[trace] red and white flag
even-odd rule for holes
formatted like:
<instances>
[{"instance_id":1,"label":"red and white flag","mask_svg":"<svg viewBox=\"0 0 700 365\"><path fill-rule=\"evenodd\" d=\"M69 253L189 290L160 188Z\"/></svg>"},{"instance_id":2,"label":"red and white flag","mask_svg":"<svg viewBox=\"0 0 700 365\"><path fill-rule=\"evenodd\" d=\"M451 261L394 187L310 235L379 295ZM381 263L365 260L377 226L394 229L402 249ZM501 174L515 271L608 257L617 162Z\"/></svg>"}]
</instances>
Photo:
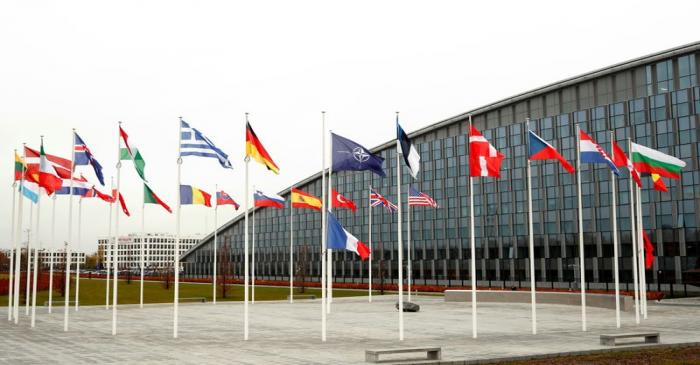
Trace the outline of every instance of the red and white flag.
<instances>
[{"instance_id":1,"label":"red and white flag","mask_svg":"<svg viewBox=\"0 0 700 365\"><path fill-rule=\"evenodd\" d=\"M504 155L497 151L481 134L473 125L471 128L469 139L469 160L470 176L474 177L483 176L500 177L500 168Z\"/></svg>"},{"instance_id":2,"label":"red and white flag","mask_svg":"<svg viewBox=\"0 0 700 365\"><path fill-rule=\"evenodd\" d=\"M356 206L353 201L348 199L339 193L334 189L332 189L332 208L346 208L352 210L353 213L356 212Z\"/></svg>"},{"instance_id":3,"label":"red and white flag","mask_svg":"<svg viewBox=\"0 0 700 365\"><path fill-rule=\"evenodd\" d=\"M616 167L627 167L634 181L635 181L639 188L642 188L642 185L639 173L634 166L632 162L617 143L613 141L613 161Z\"/></svg>"}]
</instances>

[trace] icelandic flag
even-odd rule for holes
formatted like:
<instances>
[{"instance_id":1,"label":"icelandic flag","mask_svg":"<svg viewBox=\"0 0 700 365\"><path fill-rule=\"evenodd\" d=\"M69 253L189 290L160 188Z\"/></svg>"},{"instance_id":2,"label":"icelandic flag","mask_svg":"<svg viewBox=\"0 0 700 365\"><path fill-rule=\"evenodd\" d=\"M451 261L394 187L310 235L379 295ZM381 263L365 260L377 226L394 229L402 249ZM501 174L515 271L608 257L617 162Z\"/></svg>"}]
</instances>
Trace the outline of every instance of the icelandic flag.
<instances>
[{"instance_id":1,"label":"icelandic flag","mask_svg":"<svg viewBox=\"0 0 700 365\"><path fill-rule=\"evenodd\" d=\"M406 164L409 168L414 179L416 179L418 173L420 169L420 156L414 144L412 144L404 130L401 127L398 122L398 115L397 117L397 138L404 160Z\"/></svg>"},{"instance_id":2,"label":"icelandic flag","mask_svg":"<svg viewBox=\"0 0 700 365\"><path fill-rule=\"evenodd\" d=\"M222 167L232 169L232 165L228 158L228 155L214 145L212 141L202 134L199 130L192 128L189 124L182 120L181 121L181 133L180 156L193 156L217 158Z\"/></svg>"},{"instance_id":3,"label":"icelandic flag","mask_svg":"<svg viewBox=\"0 0 700 365\"><path fill-rule=\"evenodd\" d=\"M364 147L357 143L341 136L332 133L331 147L332 159L332 171L360 171L369 170L382 177L386 176L382 166L385 158L372 154Z\"/></svg>"},{"instance_id":4,"label":"icelandic flag","mask_svg":"<svg viewBox=\"0 0 700 365\"><path fill-rule=\"evenodd\" d=\"M353 252L360 256L361 260L366 260L371 252L369 248L346 230L342 226L331 212L328 212L328 231L327 235L328 249L345 249Z\"/></svg>"},{"instance_id":5,"label":"icelandic flag","mask_svg":"<svg viewBox=\"0 0 700 365\"><path fill-rule=\"evenodd\" d=\"M38 201L39 191L39 187L38 183L26 180L23 180L19 188L23 195L34 203L36 204Z\"/></svg>"},{"instance_id":6,"label":"icelandic flag","mask_svg":"<svg viewBox=\"0 0 700 365\"><path fill-rule=\"evenodd\" d=\"M555 148L532 131L529 131L529 160L558 160L561 164L568 172L573 174L575 171L573 167L569 163Z\"/></svg>"},{"instance_id":7,"label":"icelandic flag","mask_svg":"<svg viewBox=\"0 0 700 365\"><path fill-rule=\"evenodd\" d=\"M606 163L612 170L615 174L619 176L619 171L607 153L589 136L582 130L580 130L580 159L581 163Z\"/></svg>"},{"instance_id":8,"label":"icelandic flag","mask_svg":"<svg viewBox=\"0 0 700 365\"><path fill-rule=\"evenodd\" d=\"M256 190L254 194L254 207L270 207L282 209L284 208L285 200L284 198L276 194L268 194L261 192L263 191Z\"/></svg>"},{"instance_id":9,"label":"icelandic flag","mask_svg":"<svg viewBox=\"0 0 700 365\"><path fill-rule=\"evenodd\" d=\"M98 161L94 157L90 150L82 139L78 134L74 132L74 166L85 165L91 165L101 185L104 186L104 177L102 171L102 167Z\"/></svg>"}]
</instances>

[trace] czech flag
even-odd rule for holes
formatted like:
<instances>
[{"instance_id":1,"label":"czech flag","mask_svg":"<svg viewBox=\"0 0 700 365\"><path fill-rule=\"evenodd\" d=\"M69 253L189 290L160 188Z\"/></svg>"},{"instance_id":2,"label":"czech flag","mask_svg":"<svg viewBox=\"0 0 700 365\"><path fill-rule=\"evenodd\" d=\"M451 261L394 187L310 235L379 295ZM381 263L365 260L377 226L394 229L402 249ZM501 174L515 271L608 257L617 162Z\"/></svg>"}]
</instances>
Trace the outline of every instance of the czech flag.
<instances>
[{"instance_id":1,"label":"czech flag","mask_svg":"<svg viewBox=\"0 0 700 365\"><path fill-rule=\"evenodd\" d=\"M222 205L233 205L236 211L240 208L239 204L232 199L226 192L222 191L217 191L216 195L217 201L217 206Z\"/></svg>"},{"instance_id":2,"label":"czech flag","mask_svg":"<svg viewBox=\"0 0 700 365\"><path fill-rule=\"evenodd\" d=\"M246 155L252 158L258 162L266 166L268 170L272 171L276 174L279 174L279 169L256 135L249 123L246 123Z\"/></svg>"},{"instance_id":3,"label":"czech flag","mask_svg":"<svg viewBox=\"0 0 700 365\"><path fill-rule=\"evenodd\" d=\"M207 207L211 207L211 195L202 190L189 185L180 185L180 196L181 204L185 205L197 204L204 205Z\"/></svg>"},{"instance_id":4,"label":"czech flag","mask_svg":"<svg viewBox=\"0 0 700 365\"><path fill-rule=\"evenodd\" d=\"M366 260L369 256L371 252L369 248L346 230L342 226L331 212L328 212L328 228L327 239L329 249L345 249L353 252L360 256L361 260Z\"/></svg>"},{"instance_id":5,"label":"czech flag","mask_svg":"<svg viewBox=\"0 0 700 365\"><path fill-rule=\"evenodd\" d=\"M573 174L575 171L573 167L561 155L555 148L532 131L529 131L529 160L558 160L561 164L568 172Z\"/></svg>"},{"instance_id":6,"label":"czech flag","mask_svg":"<svg viewBox=\"0 0 700 365\"><path fill-rule=\"evenodd\" d=\"M293 208L298 208L311 209L320 211L322 206L321 199L296 188L292 188L291 193L291 200Z\"/></svg>"},{"instance_id":7,"label":"czech flag","mask_svg":"<svg viewBox=\"0 0 700 365\"><path fill-rule=\"evenodd\" d=\"M615 174L619 176L619 171L607 153L589 136L582 130L580 130L580 140L579 144L580 150L580 161L583 163L606 163L612 170Z\"/></svg>"},{"instance_id":8,"label":"czech flag","mask_svg":"<svg viewBox=\"0 0 700 365\"><path fill-rule=\"evenodd\" d=\"M254 194L254 207L270 207L282 209L284 208L285 199L280 196L276 194L266 194L261 191L257 190Z\"/></svg>"}]
</instances>

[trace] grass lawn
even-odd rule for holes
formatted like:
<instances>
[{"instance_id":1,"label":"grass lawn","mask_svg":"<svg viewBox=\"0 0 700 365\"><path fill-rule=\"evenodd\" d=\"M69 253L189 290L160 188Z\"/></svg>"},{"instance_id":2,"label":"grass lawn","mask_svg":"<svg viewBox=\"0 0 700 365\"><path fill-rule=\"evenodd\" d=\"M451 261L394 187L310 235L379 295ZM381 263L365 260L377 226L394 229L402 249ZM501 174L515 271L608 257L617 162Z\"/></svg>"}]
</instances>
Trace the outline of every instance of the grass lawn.
<instances>
[{"instance_id":1,"label":"grass lawn","mask_svg":"<svg viewBox=\"0 0 700 365\"><path fill-rule=\"evenodd\" d=\"M81 278L80 283L80 305L105 305L105 280ZM162 282L146 282L144 284L144 303L165 303L172 302L173 296L172 282L169 290L165 289ZM132 280L130 284L120 279L118 291L118 304L139 304L139 290L140 286L138 280ZM212 301L212 288L211 284L180 283L180 298L197 297L205 297L208 301ZM286 300L289 293L289 287L268 287L256 286L256 300ZM242 301L244 288L240 285L230 285L227 289L227 298L222 298L220 286L217 295L217 301ZM361 291L333 289L333 297L362 296L367 295L367 291ZM44 301L48 301L48 291L39 291L37 297L37 305L42 306ZM306 288L305 293L315 295L320 299L321 291L317 288ZM0 296L0 306L7 306L8 296ZM54 304L58 301L63 301L63 298L58 295L58 291L54 290ZM75 280L71 284L71 300L74 300L75 286ZM300 289L295 287L295 294L299 294ZM60 276L54 279L58 280Z\"/></svg>"},{"instance_id":2,"label":"grass lawn","mask_svg":"<svg viewBox=\"0 0 700 365\"><path fill-rule=\"evenodd\" d=\"M631 351L611 352L597 354L576 356L563 356L563 357L500 363L502 365L575 365L606 365L629 364L680 365L700 364L700 346L692 346L694 347L648 349Z\"/></svg>"}]
</instances>

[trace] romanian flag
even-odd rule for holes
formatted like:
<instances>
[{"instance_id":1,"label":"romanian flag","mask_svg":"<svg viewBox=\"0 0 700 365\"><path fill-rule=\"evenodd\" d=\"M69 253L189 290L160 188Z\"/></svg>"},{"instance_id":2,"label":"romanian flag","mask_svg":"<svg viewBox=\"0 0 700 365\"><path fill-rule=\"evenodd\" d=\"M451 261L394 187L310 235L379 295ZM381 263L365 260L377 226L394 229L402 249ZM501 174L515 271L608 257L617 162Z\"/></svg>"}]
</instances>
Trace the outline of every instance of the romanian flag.
<instances>
[{"instance_id":1,"label":"romanian flag","mask_svg":"<svg viewBox=\"0 0 700 365\"><path fill-rule=\"evenodd\" d=\"M322 206L321 200L317 197L295 188L292 188L291 193L291 200L293 208L298 208L311 209L320 211Z\"/></svg>"},{"instance_id":2,"label":"romanian flag","mask_svg":"<svg viewBox=\"0 0 700 365\"><path fill-rule=\"evenodd\" d=\"M189 185L180 185L180 196L181 204L185 205L198 204L204 205L211 208L211 195L201 190Z\"/></svg>"},{"instance_id":3,"label":"romanian flag","mask_svg":"<svg viewBox=\"0 0 700 365\"><path fill-rule=\"evenodd\" d=\"M264 165L270 170L276 174L279 174L279 169L266 150L248 122L246 125L246 156L251 157L260 163Z\"/></svg>"},{"instance_id":4,"label":"romanian flag","mask_svg":"<svg viewBox=\"0 0 700 365\"><path fill-rule=\"evenodd\" d=\"M15 152L14 175L14 181L18 181L22 179L23 172L27 169L24 162L20 156Z\"/></svg>"}]
</instances>

